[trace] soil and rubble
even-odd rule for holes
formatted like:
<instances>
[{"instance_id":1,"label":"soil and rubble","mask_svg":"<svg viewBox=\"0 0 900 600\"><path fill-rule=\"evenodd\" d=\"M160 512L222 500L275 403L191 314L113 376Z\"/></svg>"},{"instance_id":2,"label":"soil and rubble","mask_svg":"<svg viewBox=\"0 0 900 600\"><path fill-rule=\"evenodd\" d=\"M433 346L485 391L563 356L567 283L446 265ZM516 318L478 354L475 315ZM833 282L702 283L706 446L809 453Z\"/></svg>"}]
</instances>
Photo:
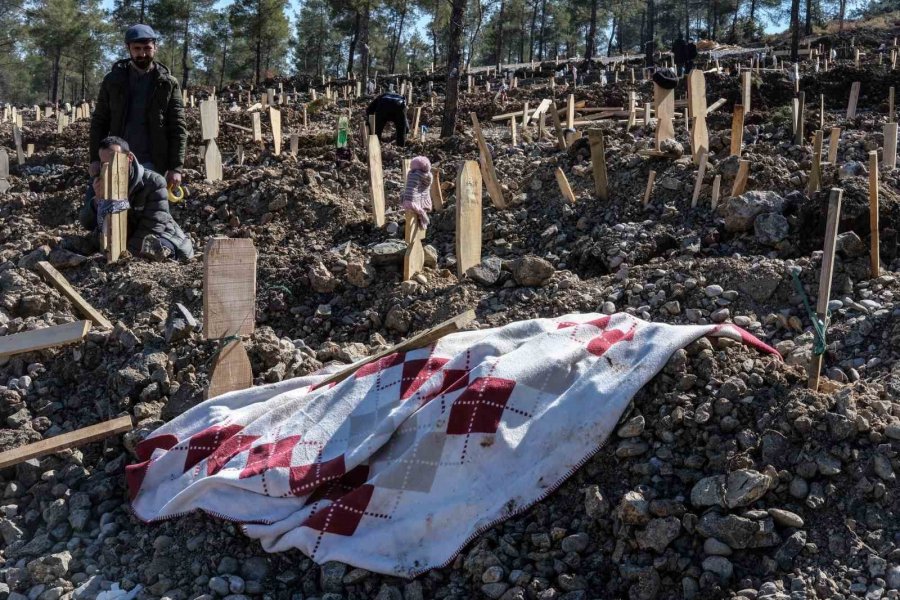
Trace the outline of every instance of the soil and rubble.
<instances>
[{"instance_id":1,"label":"soil and rubble","mask_svg":"<svg viewBox=\"0 0 900 600\"><path fill-rule=\"evenodd\" d=\"M0 360L0 451L128 413L137 427L123 436L0 471L0 600L88 599L117 584L144 599L448 599L737 598L752 600L819 598L900 599L900 284L898 171L881 172L881 276L869 278L868 151L881 148L887 89L900 79L887 65L855 67L846 60L827 73L804 73L808 132L818 127L818 93L826 94L825 128L843 127L836 164L824 167L824 193L806 195L812 144L794 145L789 106L793 85L783 73L754 74L752 110L746 116L744 157L752 161L747 194L726 200L739 163L727 154L737 78L709 73L707 98L728 100L709 120L711 153L698 207L690 207L696 171L688 156L664 160L636 154L652 145L653 128L598 121L606 136L610 200L595 199L588 144L579 141L564 153L532 132L514 149L505 125L488 119L552 95L562 107L571 88L550 90L545 76L522 80L503 108L487 93L463 94L458 136L437 140L442 105L422 99L426 138L401 149L383 144L386 196L392 200L385 229L374 228L369 211L367 161L354 140L350 159L335 155L336 120L347 108L311 102L305 131L299 106L282 108L285 129L301 133L298 157L272 155L237 128L220 128L225 182L202 181L198 109L189 109L188 200L171 209L198 249L197 259L181 264L126 258L113 266L86 250L76 217L86 186L88 121L78 121L58 136L54 119L25 125L25 136L37 149L22 167L12 166L11 191L0 199L0 335L78 319L71 305L31 269L40 259L51 262L116 328L91 331L84 343ZM736 323L779 350L784 362L727 340L701 340L680 351L638 395L609 443L549 499L485 533L448 565L408 582L336 563L317 565L298 552L267 554L235 525L198 514L148 526L131 517L123 476L137 441L202 399L215 347L197 331L202 315L202 252L205 240L214 235L252 238L259 252L257 330L246 343L257 384L308 374L333 361L348 363L473 306L479 328L579 311L624 312L667 323ZM481 117L510 208L498 211L484 197L483 262L461 280L456 277L454 180L460 161L478 157L467 112ZM446 206L432 217L424 273L403 283L400 159L424 153L441 169ZM790 274L796 273L812 303L817 294L828 187L844 188L822 393L807 391L805 367L813 353L812 325ZM649 102L650 83L601 85L590 78L573 93L590 106L621 105L631 89ZM857 119L844 120L846 92L853 80L863 81ZM553 177L558 166L566 172L578 202L566 204ZM220 108L221 120L248 127L250 115ZM723 199L713 211L709 191L715 175L722 176ZM640 204L650 169L658 173L648 208ZM682 120L676 129L679 144L690 148ZM243 166L234 157L239 143L246 150ZM11 139L9 124L0 126L1 139Z\"/></svg>"}]
</instances>

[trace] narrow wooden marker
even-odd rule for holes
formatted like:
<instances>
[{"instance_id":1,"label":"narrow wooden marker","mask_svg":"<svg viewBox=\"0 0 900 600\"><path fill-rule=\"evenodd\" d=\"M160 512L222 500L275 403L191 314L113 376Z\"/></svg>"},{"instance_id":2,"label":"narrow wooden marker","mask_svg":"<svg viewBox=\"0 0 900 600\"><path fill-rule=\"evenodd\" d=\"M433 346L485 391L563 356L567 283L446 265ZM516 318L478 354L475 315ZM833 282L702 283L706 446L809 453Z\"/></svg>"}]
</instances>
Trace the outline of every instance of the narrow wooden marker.
<instances>
[{"instance_id":1,"label":"narrow wooden marker","mask_svg":"<svg viewBox=\"0 0 900 600\"><path fill-rule=\"evenodd\" d=\"M431 170L432 174L432 181L430 189L430 194L434 211L439 211L443 209L443 194L440 182L440 168L433 166Z\"/></svg>"},{"instance_id":2,"label":"narrow wooden marker","mask_svg":"<svg viewBox=\"0 0 900 600\"><path fill-rule=\"evenodd\" d=\"M811 195L815 192L819 191L821 187L821 168L823 137L823 130L816 130L814 137L813 152L812 161L808 184L808 194Z\"/></svg>"},{"instance_id":3,"label":"narrow wooden marker","mask_svg":"<svg viewBox=\"0 0 900 600\"><path fill-rule=\"evenodd\" d=\"M889 89L889 101L888 122L895 122L895 104L894 106L895 98L895 89L893 85Z\"/></svg>"},{"instance_id":4,"label":"narrow wooden marker","mask_svg":"<svg viewBox=\"0 0 900 600\"><path fill-rule=\"evenodd\" d=\"M701 156L705 156L709 149L709 136L706 121L707 107L705 81L705 75L700 69L695 69L688 75L688 100L687 115L693 120L690 135L692 156L695 164L700 164Z\"/></svg>"},{"instance_id":5,"label":"narrow wooden marker","mask_svg":"<svg viewBox=\"0 0 900 600\"><path fill-rule=\"evenodd\" d=\"M602 131L595 129L590 129L588 133L591 155L592 168L595 187L595 192L599 199L604 201L608 200L608 180L605 153L605 141Z\"/></svg>"},{"instance_id":6,"label":"narrow wooden marker","mask_svg":"<svg viewBox=\"0 0 900 600\"><path fill-rule=\"evenodd\" d=\"M569 203L574 204L576 199L564 171L558 167L555 171L555 176L562 195Z\"/></svg>"},{"instance_id":7,"label":"narrow wooden marker","mask_svg":"<svg viewBox=\"0 0 900 600\"><path fill-rule=\"evenodd\" d=\"M651 170L649 175L645 192L643 199L643 206L646 207L648 206L652 190L655 180L656 174L656 170Z\"/></svg>"},{"instance_id":8,"label":"narrow wooden marker","mask_svg":"<svg viewBox=\"0 0 900 600\"><path fill-rule=\"evenodd\" d=\"M830 135L829 148L827 159L829 163L834 164L836 163L841 129L840 127L832 127Z\"/></svg>"},{"instance_id":9,"label":"narrow wooden marker","mask_svg":"<svg viewBox=\"0 0 900 600\"><path fill-rule=\"evenodd\" d=\"M103 186L103 199L112 200L123 200L128 198L128 185L129 165L127 155L123 153L115 153L110 161L102 166L100 175ZM108 264L116 262L127 245L127 227L128 209L106 215L105 224L101 233L101 246L106 252Z\"/></svg>"},{"instance_id":10,"label":"narrow wooden marker","mask_svg":"<svg viewBox=\"0 0 900 600\"><path fill-rule=\"evenodd\" d=\"M701 154L697 177L692 196L691 207L695 208L697 205L708 161L708 152L704 150L702 154Z\"/></svg>"},{"instance_id":11,"label":"narrow wooden marker","mask_svg":"<svg viewBox=\"0 0 900 600\"><path fill-rule=\"evenodd\" d=\"M825 114L824 105L824 94L820 94L819 122L819 129L824 131L824 124L825 120L824 119Z\"/></svg>"},{"instance_id":12,"label":"narrow wooden marker","mask_svg":"<svg viewBox=\"0 0 900 600\"><path fill-rule=\"evenodd\" d=\"M52 285L63 295L69 300L80 314L90 320L91 323L100 328L112 329L113 325L97 310L86 301L69 283L65 277L48 262L44 261L38 261L35 266L36 270Z\"/></svg>"},{"instance_id":13,"label":"narrow wooden marker","mask_svg":"<svg viewBox=\"0 0 900 600\"><path fill-rule=\"evenodd\" d=\"M9 174L9 161L8 154L4 148L0 148L0 194L3 194L7 192L11 186L8 180Z\"/></svg>"},{"instance_id":14,"label":"narrow wooden marker","mask_svg":"<svg viewBox=\"0 0 900 600\"><path fill-rule=\"evenodd\" d=\"M879 169L877 151L869 151L869 201L870 223L870 274L871 278L877 278L880 274L880 256L879 205Z\"/></svg>"},{"instance_id":15,"label":"narrow wooden marker","mask_svg":"<svg viewBox=\"0 0 900 600\"><path fill-rule=\"evenodd\" d=\"M719 199L720 191L721 179L721 175L717 174L714 179L711 192L711 210L714 211L717 207Z\"/></svg>"},{"instance_id":16,"label":"narrow wooden marker","mask_svg":"<svg viewBox=\"0 0 900 600\"><path fill-rule=\"evenodd\" d=\"M897 155L898 124L894 122L888 122L883 127L883 135L884 139L883 146L883 156L882 163L887 169L892 170L896 167Z\"/></svg>"},{"instance_id":17,"label":"narrow wooden marker","mask_svg":"<svg viewBox=\"0 0 900 600\"><path fill-rule=\"evenodd\" d=\"M236 159L239 165L243 166L244 162L244 148L242 144L238 144L236 151Z\"/></svg>"},{"instance_id":18,"label":"narrow wooden marker","mask_svg":"<svg viewBox=\"0 0 900 600\"><path fill-rule=\"evenodd\" d=\"M827 329L827 316L833 272L836 241L841 206L842 190L838 188L833 188L830 193L821 272L819 280L819 286L816 312L818 320L822 323L823 329ZM811 360L808 373L808 388L814 391L818 390L820 376L823 359L823 355L813 355Z\"/></svg>"},{"instance_id":19,"label":"narrow wooden marker","mask_svg":"<svg viewBox=\"0 0 900 600\"><path fill-rule=\"evenodd\" d=\"M14 123L12 128L13 132L14 144L16 148L17 158L18 165L24 165L25 161L25 156L24 151L22 145L22 136L21 129L18 124Z\"/></svg>"},{"instance_id":20,"label":"narrow wooden marker","mask_svg":"<svg viewBox=\"0 0 900 600\"><path fill-rule=\"evenodd\" d=\"M673 118L675 105L674 89L666 90L654 82L654 103L657 119L657 125L655 133L655 149L659 151L661 142L666 139L674 139L675 137Z\"/></svg>"},{"instance_id":21,"label":"narrow wooden marker","mask_svg":"<svg viewBox=\"0 0 900 600\"><path fill-rule=\"evenodd\" d=\"M252 387L252 369L240 336L252 334L255 328L257 252L250 238L213 238L207 242L204 257L203 292L203 335L206 340L219 340L220 344L215 357L209 379L210 383L206 393L206 398L212 398L228 392Z\"/></svg>"},{"instance_id":22,"label":"narrow wooden marker","mask_svg":"<svg viewBox=\"0 0 900 600\"><path fill-rule=\"evenodd\" d=\"M413 136L416 140L421 138L420 122L422 107L415 107L414 117L413 132Z\"/></svg>"},{"instance_id":23,"label":"narrow wooden marker","mask_svg":"<svg viewBox=\"0 0 900 600\"><path fill-rule=\"evenodd\" d=\"M210 100L203 100L200 104L201 136L204 141L208 141L217 137L219 132L218 114L216 101Z\"/></svg>"},{"instance_id":24,"label":"narrow wooden marker","mask_svg":"<svg viewBox=\"0 0 900 600\"><path fill-rule=\"evenodd\" d=\"M121 417L35 442L28 444L0 453L0 469L11 467L23 462L41 457L61 451L82 446L92 442L101 440L112 435L129 431L133 428L131 417L126 415Z\"/></svg>"},{"instance_id":25,"label":"narrow wooden marker","mask_svg":"<svg viewBox=\"0 0 900 600\"><path fill-rule=\"evenodd\" d=\"M857 105L860 89L860 81L852 82L848 105L846 113L846 118L849 119L855 118L856 115Z\"/></svg>"},{"instance_id":26,"label":"narrow wooden marker","mask_svg":"<svg viewBox=\"0 0 900 600\"><path fill-rule=\"evenodd\" d=\"M476 161L465 161L458 174L456 185L456 243L457 275L461 279L469 268L476 266L481 263L482 227L482 174Z\"/></svg>"},{"instance_id":27,"label":"narrow wooden marker","mask_svg":"<svg viewBox=\"0 0 900 600\"><path fill-rule=\"evenodd\" d=\"M558 148L560 150L566 150L566 143L557 107L555 101L551 103L550 112L557 138Z\"/></svg>"},{"instance_id":28,"label":"narrow wooden marker","mask_svg":"<svg viewBox=\"0 0 900 600\"><path fill-rule=\"evenodd\" d=\"M511 145L514 147L517 146L517 121L516 117L512 117L510 120Z\"/></svg>"},{"instance_id":29,"label":"narrow wooden marker","mask_svg":"<svg viewBox=\"0 0 900 600\"><path fill-rule=\"evenodd\" d=\"M731 131L730 155L735 156L741 156L743 132L744 112L743 105L736 104L734 107Z\"/></svg>"},{"instance_id":30,"label":"narrow wooden marker","mask_svg":"<svg viewBox=\"0 0 900 600\"><path fill-rule=\"evenodd\" d=\"M479 149L481 161L482 176L489 195L496 209L506 209L506 204L501 187L498 180L491 155L486 143L476 114L471 111L470 116Z\"/></svg>"},{"instance_id":31,"label":"narrow wooden marker","mask_svg":"<svg viewBox=\"0 0 900 600\"><path fill-rule=\"evenodd\" d=\"M566 125L568 129L573 129L575 121L575 99L574 94L569 94L567 101L567 120Z\"/></svg>"},{"instance_id":32,"label":"narrow wooden marker","mask_svg":"<svg viewBox=\"0 0 900 600\"><path fill-rule=\"evenodd\" d=\"M732 190L731 197L735 197L744 193L748 181L750 161L748 160L741 160L739 164L739 168L734 181Z\"/></svg>"},{"instance_id":33,"label":"narrow wooden marker","mask_svg":"<svg viewBox=\"0 0 900 600\"><path fill-rule=\"evenodd\" d=\"M252 142L262 142L261 117L259 112L254 112L251 117L252 121Z\"/></svg>"},{"instance_id":34,"label":"narrow wooden marker","mask_svg":"<svg viewBox=\"0 0 900 600\"><path fill-rule=\"evenodd\" d=\"M280 109L271 106L269 109L270 122L272 130L274 149L274 155L277 156L281 155L282 139L283 139L281 123L281 116Z\"/></svg>"},{"instance_id":35,"label":"narrow wooden marker","mask_svg":"<svg viewBox=\"0 0 900 600\"><path fill-rule=\"evenodd\" d=\"M797 145L803 145L805 140L804 130L805 120L805 92L801 91L799 94L797 119L795 131L795 136L794 143Z\"/></svg>"},{"instance_id":36,"label":"narrow wooden marker","mask_svg":"<svg viewBox=\"0 0 900 600\"><path fill-rule=\"evenodd\" d=\"M385 224L385 205L384 188L380 142L378 136L373 134L368 136L368 161L369 171L370 193L372 204L372 211L373 217L376 227L383 227Z\"/></svg>"},{"instance_id":37,"label":"narrow wooden marker","mask_svg":"<svg viewBox=\"0 0 900 600\"><path fill-rule=\"evenodd\" d=\"M4 336L0 336L0 360L14 355L79 342L85 337L91 326L91 321L82 320L70 323L42 328Z\"/></svg>"},{"instance_id":38,"label":"narrow wooden marker","mask_svg":"<svg viewBox=\"0 0 900 600\"><path fill-rule=\"evenodd\" d=\"M751 109L751 71L746 71L741 74L741 95L742 101L741 103L744 108L745 113L749 113Z\"/></svg>"}]
</instances>

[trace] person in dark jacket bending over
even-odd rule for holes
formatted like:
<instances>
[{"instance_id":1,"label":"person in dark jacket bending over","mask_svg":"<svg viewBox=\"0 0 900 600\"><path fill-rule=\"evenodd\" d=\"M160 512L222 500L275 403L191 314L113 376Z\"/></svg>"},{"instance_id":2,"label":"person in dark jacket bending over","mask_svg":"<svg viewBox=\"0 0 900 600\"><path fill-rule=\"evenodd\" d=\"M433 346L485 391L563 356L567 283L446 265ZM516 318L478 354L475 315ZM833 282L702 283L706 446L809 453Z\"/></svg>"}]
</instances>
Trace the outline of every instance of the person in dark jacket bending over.
<instances>
[{"instance_id":1,"label":"person in dark jacket bending over","mask_svg":"<svg viewBox=\"0 0 900 600\"><path fill-rule=\"evenodd\" d=\"M168 193L165 179L158 173L144 168L130 150L128 142L119 137L109 136L99 142L98 159L102 162L109 162L116 152L127 153L129 162L127 248L133 255L158 260L168 258L191 259L194 253L191 241L175 221L169 210ZM99 236L98 202L97 197L102 197L102 180L95 176L92 184L95 197L87 200L80 213L80 220L83 227L93 231Z\"/></svg>"},{"instance_id":2,"label":"person in dark jacket bending over","mask_svg":"<svg viewBox=\"0 0 900 600\"><path fill-rule=\"evenodd\" d=\"M181 93L178 82L162 64L154 61L158 37L151 27L142 24L132 26L126 31L125 40L130 58L116 62L103 80L91 122L89 153L91 162L89 172L95 178L99 173L101 164L98 154L100 141L108 136L117 136L126 140L137 159L144 168L164 174L167 183L174 187L180 185L187 141L187 132Z\"/></svg>"},{"instance_id":3,"label":"person in dark jacket bending over","mask_svg":"<svg viewBox=\"0 0 900 600\"><path fill-rule=\"evenodd\" d=\"M375 98L368 106L366 113L366 127L369 128L369 115L375 115L375 133L380 137L387 123L392 121L396 130L396 144L402 148L405 144L405 139L409 126L406 115L406 101L403 96L391 93L385 93Z\"/></svg>"},{"instance_id":4,"label":"person in dark jacket bending over","mask_svg":"<svg viewBox=\"0 0 900 600\"><path fill-rule=\"evenodd\" d=\"M679 78L685 74L685 66L687 62L687 45L681 35L679 34L673 45L672 50L673 57L676 68L676 73Z\"/></svg>"}]
</instances>

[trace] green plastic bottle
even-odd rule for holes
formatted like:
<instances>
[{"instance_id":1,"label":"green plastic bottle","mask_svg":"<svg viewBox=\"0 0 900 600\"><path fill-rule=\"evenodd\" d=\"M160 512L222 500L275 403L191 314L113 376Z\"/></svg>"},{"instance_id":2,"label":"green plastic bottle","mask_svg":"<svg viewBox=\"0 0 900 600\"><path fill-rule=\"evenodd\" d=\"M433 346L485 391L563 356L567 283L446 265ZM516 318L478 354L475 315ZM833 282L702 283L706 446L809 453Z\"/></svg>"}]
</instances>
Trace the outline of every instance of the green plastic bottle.
<instances>
[{"instance_id":1,"label":"green plastic bottle","mask_svg":"<svg viewBox=\"0 0 900 600\"><path fill-rule=\"evenodd\" d=\"M337 147L338 149L345 148L347 145L348 140L349 120L345 115L339 118L338 124Z\"/></svg>"}]
</instances>

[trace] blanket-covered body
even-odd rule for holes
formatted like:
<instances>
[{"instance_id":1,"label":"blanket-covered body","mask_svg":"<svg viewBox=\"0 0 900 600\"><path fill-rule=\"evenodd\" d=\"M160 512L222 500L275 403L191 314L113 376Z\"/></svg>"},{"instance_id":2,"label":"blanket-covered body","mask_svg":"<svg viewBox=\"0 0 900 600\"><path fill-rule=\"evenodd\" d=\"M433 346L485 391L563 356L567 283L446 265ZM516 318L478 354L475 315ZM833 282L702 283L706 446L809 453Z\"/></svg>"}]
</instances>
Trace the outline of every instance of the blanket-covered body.
<instances>
[{"instance_id":1,"label":"blanket-covered body","mask_svg":"<svg viewBox=\"0 0 900 600\"><path fill-rule=\"evenodd\" d=\"M337 385L316 387L327 376L315 375L223 395L196 406L153 433L136 448L140 463L128 467L127 476L135 515L148 522L198 510L243 523L245 532L273 552L297 547L317 562L336 560L377 572L409 577L444 564L481 531L521 511L548 495L599 449L615 427L633 395L662 368L674 351L705 335L727 336L775 352L736 326L673 326L644 322L626 314L581 314L518 322L502 327L453 334L426 348L395 354L363 367Z\"/></svg>"}]
</instances>

